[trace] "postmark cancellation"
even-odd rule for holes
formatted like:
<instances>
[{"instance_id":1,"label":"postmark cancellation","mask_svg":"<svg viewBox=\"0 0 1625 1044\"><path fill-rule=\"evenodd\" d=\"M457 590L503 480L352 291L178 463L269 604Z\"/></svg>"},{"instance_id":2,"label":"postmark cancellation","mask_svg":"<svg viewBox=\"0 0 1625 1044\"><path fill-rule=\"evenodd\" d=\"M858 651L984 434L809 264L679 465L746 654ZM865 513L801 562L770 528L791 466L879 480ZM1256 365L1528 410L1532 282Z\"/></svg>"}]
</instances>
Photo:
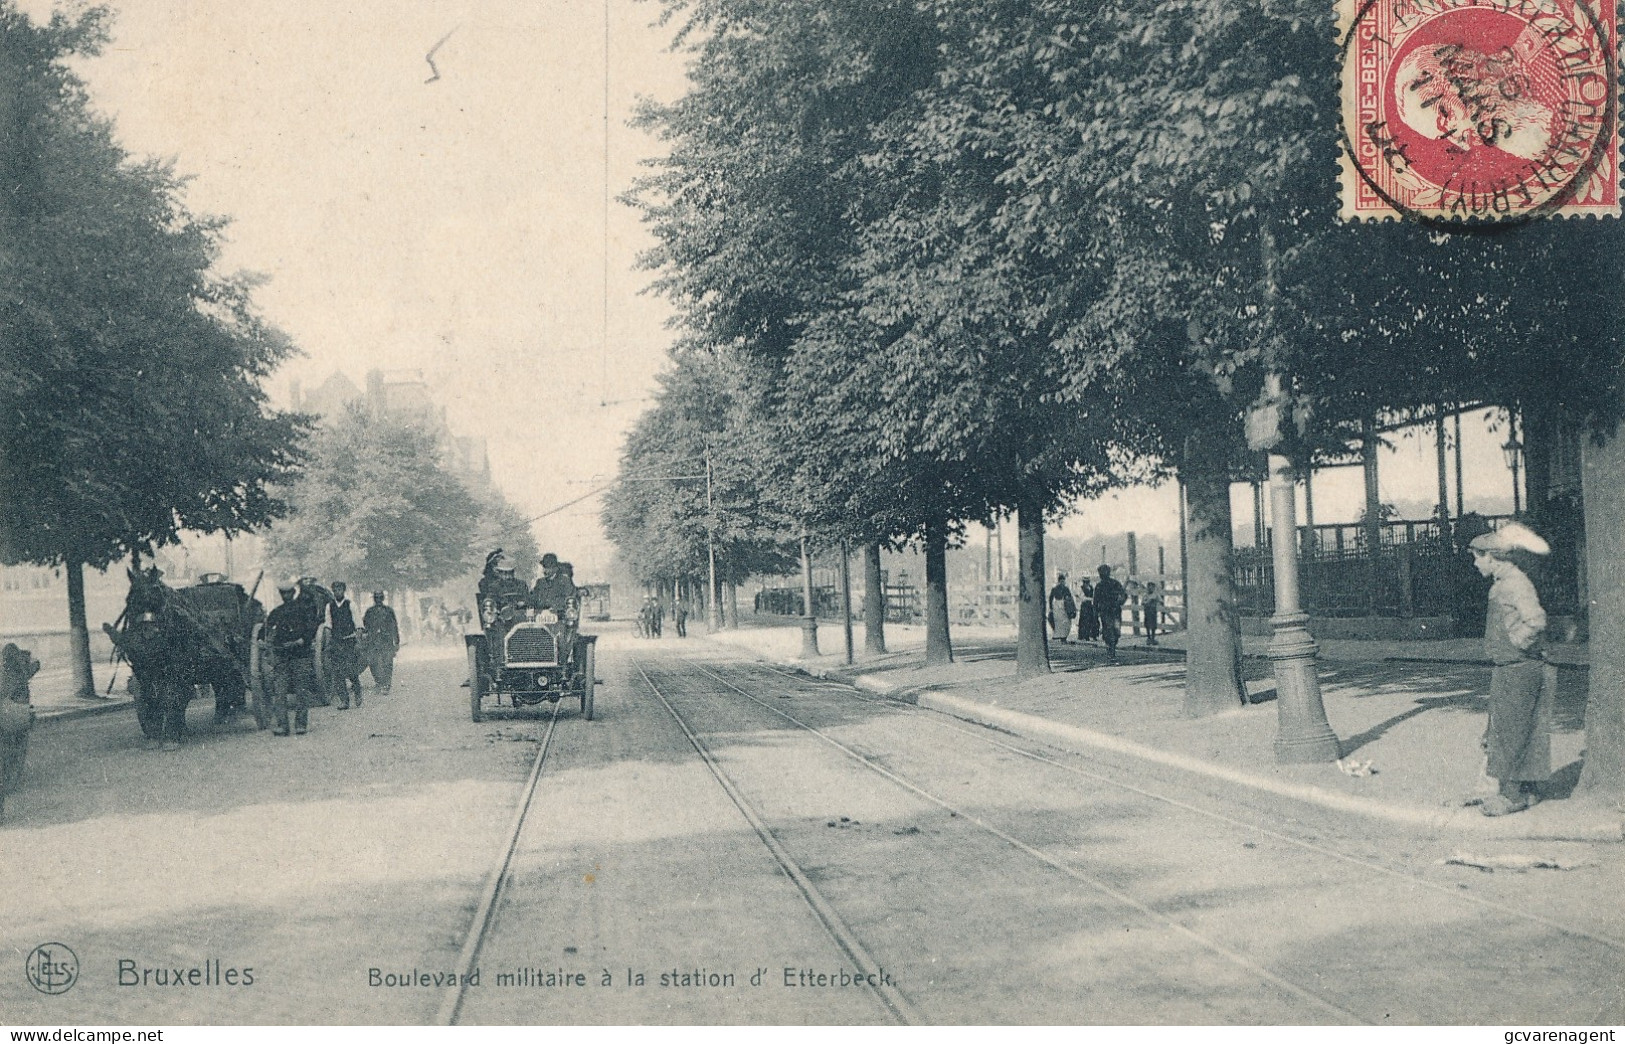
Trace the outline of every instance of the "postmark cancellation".
<instances>
[{"instance_id":1,"label":"postmark cancellation","mask_svg":"<svg viewBox=\"0 0 1625 1044\"><path fill-rule=\"evenodd\" d=\"M1508 222L1540 216L1620 216L1617 5L1608 0L1338 0L1338 26L1341 55L1342 154L1340 158L1340 211L1346 220L1410 217L1446 222Z\"/></svg>"}]
</instances>

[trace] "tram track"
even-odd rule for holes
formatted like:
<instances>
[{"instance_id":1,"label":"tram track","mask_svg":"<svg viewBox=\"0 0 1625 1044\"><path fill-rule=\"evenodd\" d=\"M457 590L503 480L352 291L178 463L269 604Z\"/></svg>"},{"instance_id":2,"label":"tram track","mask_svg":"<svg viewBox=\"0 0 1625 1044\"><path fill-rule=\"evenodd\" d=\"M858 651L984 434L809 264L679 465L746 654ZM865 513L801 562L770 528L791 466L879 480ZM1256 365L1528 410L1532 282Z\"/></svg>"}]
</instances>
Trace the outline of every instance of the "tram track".
<instances>
[{"instance_id":1,"label":"tram track","mask_svg":"<svg viewBox=\"0 0 1625 1044\"><path fill-rule=\"evenodd\" d=\"M1413 873L1368 860L1255 823L1250 822L1140 787L1104 773L1094 772L1062 761L1057 758L998 738L984 728L970 728L952 723L946 715L927 711L907 702L851 690L852 697L864 703L918 713L936 727L1093 783L1109 786L1212 821L1222 823L1305 851L1449 897L1453 901L1493 912L1620 951L1625 951L1625 939L1609 936L1465 892L1458 888L1430 880ZM753 663L750 667L764 671L776 679L804 683L831 684L767 664ZM750 695L717 674L696 664L696 668L743 695ZM782 715L781 711L764 702L763 706Z\"/></svg>"},{"instance_id":2,"label":"tram track","mask_svg":"<svg viewBox=\"0 0 1625 1044\"><path fill-rule=\"evenodd\" d=\"M640 663L637 669L644 682L669 713L716 781L746 820L782 870L790 879L831 939L865 977L867 987L901 1025L922 1025L926 1022L913 1004L896 987L884 982L881 965L874 959L828 900L811 881L806 871L778 839L737 785L722 768L715 756Z\"/></svg>"},{"instance_id":3,"label":"tram track","mask_svg":"<svg viewBox=\"0 0 1625 1044\"><path fill-rule=\"evenodd\" d=\"M954 819L992 837L1043 866L1085 886L1101 896L1158 925L1261 982L1309 1006L1343 1024L1370 1024L1374 1021L1333 1002L1308 987L1273 972L1234 949L1164 913L1110 883L1024 841L958 803L946 799L782 709L767 702L693 661L684 661L688 667L818 739L857 764L899 788L948 813ZM721 781L720 767L714 769Z\"/></svg>"},{"instance_id":4,"label":"tram track","mask_svg":"<svg viewBox=\"0 0 1625 1044\"><path fill-rule=\"evenodd\" d=\"M791 884L828 939L862 977L863 988L898 1025L922 1025L927 1022L912 1002L887 980L883 970L802 867L774 835L758 811L720 765L712 751L644 669L635 662L634 670L658 701L711 776ZM496 928L510 896L516 857L528 829L534 825L533 810L536 794L554 748L552 741L560 711L557 704L549 718L516 803L514 815L500 842L500 852L485 882L454 966L455 981L446 988L433 1022L437 1025L457 1025L464 1013L470 973L480 966L481 956L502 933Z\"/></svg>"},{"instance_id":5,"label":"tram track","mask_svg":"<svg viewBox=\"0 0 1625 1044\"><path fill-rule=\"evenodd\" d=\"M460 950L455 969L455 981L448 986L434 1020L434 1025L445 1026L455 1025L462 1010L470 975L478 963L481 951L494 923L494 917L503 893L518 844L526 823L552 742L560 711L560 704L555 701L516 807L515 814L506 832L502 851L482 890L469 931Z\"/></svg>"},{"instance_id":6,"label":"tram track","mask_svg":"<svg viewBox=\"0 0 1625 1044\"><path fill-rule=\"evenodd\" d=\"M717 738L735 734L756 737L739 750L749 750L769 734L728 708L748 705L793 728L772 735L806 735L817 741L783 748L808 752L824 748L835 752L818 764L850 764L863 776L880 776L900 795L947 815L932 832L943 839L934 849L938 859L973 859L1000 846L1021 856L1039 881L1045 873L1055 873L1082 887L1073 891L1076 903L1093 902L1122 912L1103 916L1138 920L1159 931L1168 946L1205 954L1210 968L1228 966L1239 981L1251 980L1297 1009L1340 1024L1381 1023L1386 1014L1365 1014L1344 1005L1348 999L1323 992L1325 978L1315 985L1271 968L1253 954L1257 942L1221 917L1189 916L1178 898L1152 898L1112 869L1098 869L1077 850L1057 850L1056 835L1044 830L1045 841L1032 840L1032 815L1060 815L1078 823L1079 810L1045 805L1018 816L1022 826L941 788L953 777L943 777L930 760L953 756L924 742L917 750L906 740L893 757L870 743L832 735L828 722L782 702L785 697L830 698L817 708L835 710L837 697L932 723L935 730L989 751L995 765L1016 757L1038 768L1037 781L1049 772L1131 796L1125 800L1151 803L1253 838L1266 838L1308 856L1358 870L1372 878L1396 879L1523 924L1534 925L1616 951L1625 946L1620 940L1487 899L1275 829L1155 791L1154 784L1136 785L1064 760L1065 753L1027 747L1021 738L996 735L897 700L856 693L846 687L760 663L709 664L689 658L633 658L626 676L652 695L665 714L649 706L647 723L668 716L682 737L664 727L672 742L691 749L720 792L711 823L726 822L721 810L736 811L750 829L737 834L741 839L755 836L797 898L822 930L794 936L801 940L824 937L863 978L874 1003L899 1025L921 1025L929 1021L917 1003L879 972L919 957L906 927L900 929L887 918L876 919L876 900L861 899L839 879L873 880L874 859L860 856L851 864L845 849L828 847L828 838L809 833L802 813L764 775L760 757L740 761L732 748L718 757ZM436 1016L436 1024L455 1025L463 1014L468 973L478 967L509 896L516 855L531 816L539 781L546 772L554 749L553 736L559 713L557 706L542 735L499 854L487 878L457 960L458 982L447 988ZM910 901L908 913L918 924L953 923L930 920L941 916ZM923 758L924 777L905 769L909 758ZM825 768L825 785L841 777L844 770ZM760 691L764 685L782 684L787 692ZM1363 1001L1352 1008L1370 1007Z\"/></svg>"}]
</instances>

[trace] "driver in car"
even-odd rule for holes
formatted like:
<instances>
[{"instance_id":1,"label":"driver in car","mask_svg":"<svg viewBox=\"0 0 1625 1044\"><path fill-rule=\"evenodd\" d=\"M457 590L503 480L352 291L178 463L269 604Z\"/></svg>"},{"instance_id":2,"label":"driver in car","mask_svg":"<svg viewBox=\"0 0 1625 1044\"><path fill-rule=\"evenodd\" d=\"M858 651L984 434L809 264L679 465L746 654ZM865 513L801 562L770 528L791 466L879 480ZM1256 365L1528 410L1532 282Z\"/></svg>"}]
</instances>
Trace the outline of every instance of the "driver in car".
<instances>
[{"instance_id":1,"label":"driver in car","mask_svg":"<svg viewBox=\"0 0 1625 1044\"><path fill-rule=\"evenodd\" d=\"M577 592L573 581L563 568L556 554L548 552L540 560L542 571L530 592L530 605L538 611L548 609L556 611L562 619L573 604Z\"/></svg>"}]
</instances>

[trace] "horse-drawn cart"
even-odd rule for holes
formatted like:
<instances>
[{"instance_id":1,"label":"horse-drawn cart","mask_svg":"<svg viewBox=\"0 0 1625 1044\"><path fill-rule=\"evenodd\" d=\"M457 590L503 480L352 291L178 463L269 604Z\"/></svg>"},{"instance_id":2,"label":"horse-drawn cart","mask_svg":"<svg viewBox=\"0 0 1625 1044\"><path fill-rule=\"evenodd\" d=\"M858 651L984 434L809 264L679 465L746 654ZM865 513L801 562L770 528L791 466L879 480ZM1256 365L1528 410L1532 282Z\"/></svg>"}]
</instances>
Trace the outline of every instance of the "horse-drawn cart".
<instances>
[{"instance_id":1,"label":"horse-drawn cart","mask_svg":"<svg viewBox=\"0 0 1625 1044\"><path fill-rule=\"evenodd\" d=\"M270 723L269 672L260 649L265 610L249 591L219 574L205 574L194 587L169 588L156 570L129 569L131 584L120 627L103 626L135 674L137 719L145 737L177 744L185 730L185 710L191 699L207 688L215 699L215 721L227 721L236 710L249 709L261 730Z\"/></svg>"}]
</instances>

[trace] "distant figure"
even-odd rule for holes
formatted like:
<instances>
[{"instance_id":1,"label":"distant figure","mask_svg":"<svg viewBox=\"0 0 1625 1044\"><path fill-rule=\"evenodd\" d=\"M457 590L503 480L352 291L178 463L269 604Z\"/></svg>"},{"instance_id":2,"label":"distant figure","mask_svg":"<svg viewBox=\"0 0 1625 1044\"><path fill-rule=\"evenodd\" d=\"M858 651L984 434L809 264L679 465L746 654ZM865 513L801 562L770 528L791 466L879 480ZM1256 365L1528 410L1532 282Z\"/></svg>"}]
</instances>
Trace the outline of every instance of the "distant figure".
<instances>
[{"instance_id":1,"label":"distant figure","mask_svg":"<svg viewBox=\"0 0 1625 1044\"><path fill-rule=\"evenodd\" d=\"M1077 601L1078 613L1077 631L1080 641L1093 641L1098 639L1100 631L1099 621L1094 600L1094 588L1088 578L1084 577L1080 581L1080 587Z\"/></svg>"},{"instance_id":2,"label":"distant figure","mask_svg":"<svg viewBox=\"0 0 1625 1044\"><path fill-rule=\"evenodd\" d=\"M20 789L28 743L28 735L34 723L35 715L31 705L30 679L40 670L40 663L29 652L8 642L0 651L0 821L3 817L5 798Z\"/></svg>"},{"instance_id":3,"label":"distant figure","mask_svg":"<svg viewBox=\"0 0 1625 1044\"><path fill-rule=\"evenodd\" d=\"M1115 663L1117 657L1117 647L1120 639L1122 610L1128 599L1127 591L1119 582L1112 578L1111 566L1103 564L1098 568L1099 580L1094 589L1094 601L1099 620L1101 635L1107 648L1109 659Z\"/></svg>"},{"instance_id":4,"label":"distant figure","mask_svg":"<svg viewBox=\"0 0 1625 1044\"><path fill-rule=\"evenodd\" d=\"M328 667L332 675L332 687L339 700L338 709L348 709L351 705L351 691L357 709L362 705L362 692L360 678L362 667L359 644L360 635L352 604L347 597L347 585L339 580L332 584L333 601L327 607L327 622L329 626L331 642L328 649Z\"/></svg>"},{"instance_id":5,"label":"distant figure","mask_svg":"<svg viewBox=\"0 0 1625 1044\"><path fill-rule=\"evenodd\" d=\"M1498 793L1484 800L1481 811L1487 816L1499 816L1524 810L1539 798L1538 786L1550 777L1550 743L1539 710L1547 673L1543 641L1547 618L1526 568L1551 551L1545 540L1521 524L1512 522L1497 531L1476 537L1470 544L1477 570L1492 580L1485 627L1485 655L1493 662L1486 733L1487 774L1498 781Z\"/></svg>"},{"instance_id":6,"label":"distant figure","mask_svg":"<svg viewBox=\"0 0 1625 1044\"><path fill-rule=\"evenodd\" d=\"M391 688L394 661L401 643L398 621L392 608L385 604L385 592L376 590L373 594L373 604L365 612L362 625L365 632L367 668L371 671L375 690L383 694L388 694Z\"/></svg>"},{"instance_id":7,"label":"distant figure","mask_svg":"<svg viewBox=\"0 0 1625 1044\"><path fill-rule=\"evenodd\" d=\"M664 607L658 598L651 598L651 626L652 636L656 638L663 637Z\"/></svg>"},{"instance_id":8,"label":"distant figure","mask_svg":"<svg viewBox=\"0 0 1625 1044\"><path fill-rule=\"evenodd\" d=\"M314 671L314 644L320 621L312 601L299 596L294 584L278 587L283 603L273 609L266 619L265 629L271 648L274 697L273 705L276 716L275 736L289 736L289 702L293 702L295 731L302 736L307 731L309 706L316 687Z\"/></svg>"},{"instance_id":9,"label":"distant figure","mask_svg":"<svg viewBox=\"0 0 1625 1044\"><path fill-rule=\"evenodd\" d=\"M1154 581L1147 581L1141 600L1142 620L1147 638L1146 643L1149 647L1158 645L1156 637L1159 628L1162 608L1162 595L1159 585Z\"/></svg>"},{"instance_id":10,"label":"distant figure","mask_svg":"<svg viewBox=\"0 0 1625 1044\"><path fill-rule=\"evenodd\" d=\"M685 603L679 601L674 605L673 618L675 633L678 638L686 638L686 624L688 613Z\"/></svg>"},{"instance_id":11,"label":"distant figure","mask_svg":"<svg viewBox=\"0 0 1625 1044\"><path fill-rule=\"evenodd\" d=\"M1067 573L1059 572L1055 584L1048 595L1048 617L1054 636L1063 643L1068 643L1073 620L1076 614L1076 604L1067 580Z\"/></svg>"}]
</instances>

